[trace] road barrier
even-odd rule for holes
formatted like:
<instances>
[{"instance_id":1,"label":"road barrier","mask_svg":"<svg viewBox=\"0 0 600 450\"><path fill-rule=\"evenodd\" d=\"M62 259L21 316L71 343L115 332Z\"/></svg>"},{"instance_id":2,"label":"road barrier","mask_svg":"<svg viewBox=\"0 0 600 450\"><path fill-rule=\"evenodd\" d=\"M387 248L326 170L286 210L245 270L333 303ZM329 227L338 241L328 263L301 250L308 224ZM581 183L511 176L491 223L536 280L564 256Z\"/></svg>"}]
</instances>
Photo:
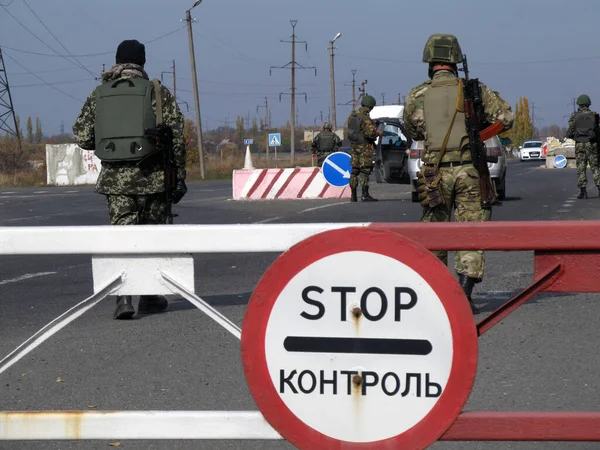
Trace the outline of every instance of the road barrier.
<instances>
[{"instance_id":1,"label":"road barrier","mask_svg":"<svg viewBox=\"0 0 600 450\"><path fill-rule=\"evenodd\" d=\"M296 167L298 168L237 170L233 171L233 200L274 200L279 199L283 200L306 199L337 198L350 198L350 190L349 186L341 187L333 186L327 183L318 167Z\"/></svg>"},{"instance_id":2,"label":"road barrier","mask_svg":"<svg viewBox=\"0 0 600 450\"><path fill-rule=\"evenodd\" d=\"M477 339L539 292L600 292L600 280L595 273L600 261L600 226L597 222L565 221L553 222L423 223L352 223L228 225L180 225L121 227L0 227L0 255L91 254L95 293L50 323L0 361L0 374L108 295L180 294L242 341L242 357L247 383L261 412L234 411L0 411L0 440L175 439L286 439L299 448L340 448L361 449L401 443L408 448L423 448L437 441L600 441L600 412L503 412L461 411L472 389L477 359ZM473 323L466 300L452 274L428 250L534 251L534 283L479 322ZM196 295L194 285L193 253L283 253L266 272L252 295L242 330ZM401 270L404 286L349 286L344 270L333 270L338 259L350 261L357 257L373 258L372 270ZM334 424L350 420L367 419L374 409L387 415L379 426L350 431ZM386 333L390 325L409 315L412 320L401 323L408 335L426 330L432 334L425 339L393 339ZM350 404L349 410L337 409L337 422L327 420L327 404L322 411L309 408L320 391L335 405ZM319 299L326 282L341 300L342 310L331 311ZM296 315L284 327L277 325L293 312L289 300L301 298L296 312L315 326L306 328ZM407 373L400 373L392 364L394 358L404 361L424 361ZM439 359L436 350L448 344L462 350L447 360ZM388 409L411 404L410 416L387 414ZM372 338L381 331L379 343L384 346L369 346L367 337ZM327 331L318 336L302 335L303 330ZM323 345L338 358L321 357ZM369 363L360 367L352 365L358 357ZM346 370L338 370L334 364L349 361ZM451 343L439 338L447 328ZM445 280L442 289L433 278ZM458 369L464 369L460 378L454 375ZM419 323L427 314L434 318ZM417 330L409 329L414 318ZM372 356L386 351L388 356Z\"/></svg>"}]
</instances>

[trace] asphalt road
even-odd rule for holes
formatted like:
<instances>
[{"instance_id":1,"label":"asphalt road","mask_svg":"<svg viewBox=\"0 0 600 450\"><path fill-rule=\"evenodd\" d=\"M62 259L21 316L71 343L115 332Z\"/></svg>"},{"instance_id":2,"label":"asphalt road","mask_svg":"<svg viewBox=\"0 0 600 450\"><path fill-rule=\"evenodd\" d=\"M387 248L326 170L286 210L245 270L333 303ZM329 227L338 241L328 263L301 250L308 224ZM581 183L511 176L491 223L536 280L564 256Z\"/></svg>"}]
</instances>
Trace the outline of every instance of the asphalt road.
<instances>
[{"instance_id":1,"label":"asphalt road","mask_svg":"<svg viewBox=\"0 0 600 450\"><path fill-rule=\"evenodd\" d=\"M0 376L0 410L86 410L92 404L99 410L256 410L243 376L238 341L183 299L174 299L168 312L125 322L112 320L114 301L110 298L103 301ZM596 295L539 295L481 338L478 374L467 410L598 410L600 358L596 355L600 332L596 322L600 312ZM352 204L341 200L245 202L231 201L231 182L192 183L189 193L175 209L177 223L198 224L331 222L415 222L420 218L420 205L411 202L408 185L372 185L371 192L381 202ZM7 354L45 324L92 293L90 258L85 256L0 257L0 357ZM600 198L592 185L589 200L576 200L575 170L542 170L539 162L509 163L506 201L492 213L495 221L600 220ZM0 226L66 226L107 224L106 201L89 187L51 188L37 189L0 190ZM240 326L250 294L267 267L275 260L277 254L231 254L223 255L199 255L195 258L196 292ZM474 299L482 308L481 318L533 281L532 254L491 252L487 254L487 276L476 288ZM120 446L125 449L287 449L293 446L281 441L123 441ZM434 449L596 449L597 443L465 443L436 443ZM0 442L0 449L105 449L110 441Z\"/></svg>"}]
</instances>

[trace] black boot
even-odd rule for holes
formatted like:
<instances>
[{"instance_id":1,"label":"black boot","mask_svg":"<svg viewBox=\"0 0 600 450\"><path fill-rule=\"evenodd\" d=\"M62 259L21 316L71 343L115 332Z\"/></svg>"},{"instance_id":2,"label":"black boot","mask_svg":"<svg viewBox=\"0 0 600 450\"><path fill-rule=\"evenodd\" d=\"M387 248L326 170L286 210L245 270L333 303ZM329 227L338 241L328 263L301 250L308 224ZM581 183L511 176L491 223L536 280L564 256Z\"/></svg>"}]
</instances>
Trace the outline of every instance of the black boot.
<instances>
[{"instance_id":1,"label":"black boot","mask_svg":"<svg viewBox=\"0 0 600 450\"><path fill-rule=\"evenodd\" d=\"M132 303L132 296L117 296L117 302L116 300L117 306L113 318L116 320L126 320L131 319L134 314L135 314L135 310Z\"/></svg>"},{"instance_id":2,"label":"black boot","mask_svg":"<svg viewBox=\"0 0 600 450\"><path fill-rule=\"evenodd\" d=\"M582 187L581 186L579 196L578 194L577 199L587 199L588 197L586 187Z\"/></svg>"},{"instance_id":3,"label":"black boot","mask_svg":"<svg viewBox=\"0 0 600 450\"><path fill-rule=\"evenodd\" d=\"M374 202L378 201L378 200L370 196L369 191L369 187L367 186L363 186L362 189L362 195L361 200L367 202Z\"/></svg>"},{"instance_id":4,"label":"black boot","mask_svg":"<svg viewBox=\"0 0 600 450\"><path fill-rule=\"evenodd\" d=\"M473 314L478 314L480 311L474 304L472 300L472 293L474 285L476 280L463 274L459 274L459 282L470 304L471 308Z\"/></svg>"},{"instance_id":5,"label":"black boot","mask_svg":"<svg viewBox=\"0 0 600 450\"><path fill-rule=\"evenodd\" d=\"M351 202L357 202L357 187L351 187Z\"/></svg>"},{"instance_id":6,"label":"black boot","mask_svg":"<svg viewBox=\"0 0 600 450\"><path fill-rule=\"evenodd\" d=\"M138 314L148 314L160 312L164 311L168 307L168 303L167 299L163 296L153 295L147 296L141 296L138 305Z\"/></svg>"}]
</instances>

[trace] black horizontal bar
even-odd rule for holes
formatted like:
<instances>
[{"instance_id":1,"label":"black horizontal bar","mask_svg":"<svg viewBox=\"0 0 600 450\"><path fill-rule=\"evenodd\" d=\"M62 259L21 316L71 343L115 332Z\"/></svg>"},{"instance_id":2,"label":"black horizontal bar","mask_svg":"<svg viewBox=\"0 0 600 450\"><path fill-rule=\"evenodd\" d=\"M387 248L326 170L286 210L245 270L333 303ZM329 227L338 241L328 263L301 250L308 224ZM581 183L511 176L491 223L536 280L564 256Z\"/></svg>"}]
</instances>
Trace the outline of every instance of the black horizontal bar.
<instances>
[{"instance_id":1,"label":"black horizontal bar","mask_svg":"<svg viewBox=\"0 0 600 450\"><path fill-rule=\"evenodd\" d=\"M284 348L290 352L338 353L371 354L410 355L419 355L424 356L429 354L432 350L432 345L428 340L400 339L364 338L311 337L298 336L290 336L284 339Z\"/></svg>"}]
</instances>

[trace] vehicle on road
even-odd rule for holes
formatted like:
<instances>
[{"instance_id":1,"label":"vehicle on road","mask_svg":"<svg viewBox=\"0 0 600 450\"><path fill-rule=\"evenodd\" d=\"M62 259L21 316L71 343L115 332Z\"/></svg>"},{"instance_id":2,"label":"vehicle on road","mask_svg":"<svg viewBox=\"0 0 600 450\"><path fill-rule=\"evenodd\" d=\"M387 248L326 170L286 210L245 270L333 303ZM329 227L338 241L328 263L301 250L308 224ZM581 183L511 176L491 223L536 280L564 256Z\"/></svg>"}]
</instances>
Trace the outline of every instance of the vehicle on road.
<instances>
[{"instance_id":1,"label":"vehicle on road","mask_svg":"<svg viewBox=\"0 0 600 450\"><path fill-rule=\"evenodd\" d=\"M377 138L373 162L375 176L377 183L398 183L409 184L410 180L407 169L407 162L408 158L407 151L410 147L412 141L408 136L404 127L402 116L404 108L404 105L384 105L374 107L370 114L370 118L378 123L378 130L382 131L383 135Z\"/></svg>"},{"instance_id":2,"label":"vehicle on road","mask_svg":"<svg viewBox=\"0 0 600 450\"><path fill-rule=\"evenodd\" d=\"M543 153L543 142L536 140L524 141L523 147L522 145L519 150L519 155L520 161L545 159L545 155Z\"/></svg>"},{"instance_id":3,"label":"vehicle on road","mask_svg":"<svg viewBox=\"0 0 600 450\"><path fill-rule=\"evenodd\" d=\"M488 163L489 172L492 179L494 181L499 200L504 200L506 196L506 172L507 168L505 151L503 146L497 135L485 141L487 152L489 156L498 156L498 162L494 163ZM421 169L423 163L421 159L421 155L424 148L423 141L414 141L411 146L408 161L407 168L410 178L412 202L418 202L417 183L417 174Z\"/></svg>"}]
</instances>

